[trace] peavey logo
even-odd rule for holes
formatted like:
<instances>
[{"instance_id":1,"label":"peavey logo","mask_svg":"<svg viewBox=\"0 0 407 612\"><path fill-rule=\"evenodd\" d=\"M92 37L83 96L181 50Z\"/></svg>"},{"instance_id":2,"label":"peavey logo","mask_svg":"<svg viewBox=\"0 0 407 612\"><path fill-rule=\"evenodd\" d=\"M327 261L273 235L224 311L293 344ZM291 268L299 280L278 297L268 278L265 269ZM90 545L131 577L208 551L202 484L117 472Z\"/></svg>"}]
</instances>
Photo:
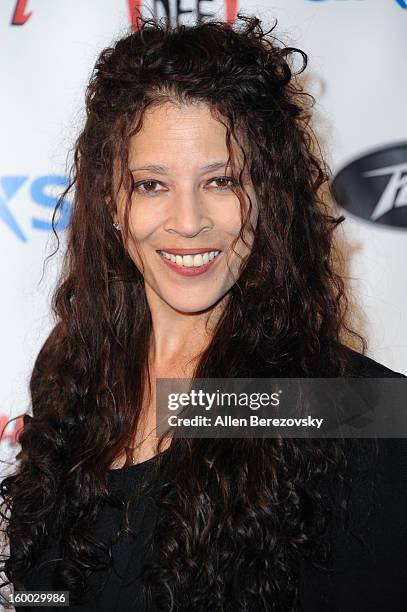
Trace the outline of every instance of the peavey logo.
<instances>
[{"instance_id":1,"label":"peavey logo","mask_svg":"<svg viewBox=\"0 0 407 612\"><path fill-rule=\"evenodd\" d=\"M178 25L185 15L191 15L195 20L199 22L206 18L214 18L216 13L211 13L203 12L201 5L204 0L195 0L193 9L187 1L184 7L184 0L174 0L171 2L168 0L154 0L152 8L150 6L151 2L143 3L143 0L126 0L129 18L132 29L136 30L138 26L138 16L142 14L144 9L148 12L158 17L166 17L169 21L174 22ZM32 15L33 11L28 9L28 0L15 0L14 8L11 20L11 25L22 26L29 20ZM231 24L235 21L237 14L237 8L238 0L224 0L224 4L225 20ZM397 0L400 2L405 0Z\"/></svg>"},{"instance_id":2,"label":"peavey logo","mask_svg":"<svg viewBox=\"0 0 407 612\"><path fill-rule=\"evenodd\" d=\"M358 217L376 223L399 228L407 228L407 142L397 145L389 146L371 153L354 161L341 170L333 180L333 193L338 203L346 210Z\"/></svg>"}]
</instances>

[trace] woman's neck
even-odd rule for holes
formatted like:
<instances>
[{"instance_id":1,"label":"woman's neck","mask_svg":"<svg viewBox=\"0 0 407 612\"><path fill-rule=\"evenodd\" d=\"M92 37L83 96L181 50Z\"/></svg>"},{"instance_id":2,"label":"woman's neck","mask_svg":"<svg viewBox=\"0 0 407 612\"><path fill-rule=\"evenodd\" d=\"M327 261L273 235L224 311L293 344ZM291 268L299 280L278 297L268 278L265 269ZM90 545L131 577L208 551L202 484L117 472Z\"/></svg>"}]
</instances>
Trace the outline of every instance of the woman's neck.
<instances>
[{"instance_id":1,"label":"woman's neck","mask_svg":"<svg viewBox=\"0 0 407 612\"><path fill-rule=\"evenodd\" d=\"M210 342L217 323L225 307L225 298L208 310L201 312L181 312L174 309L168 304L150 288L146 285L146 295L151 314L152 330L149 353L149 362L152 369L158 370L176 369L185 367L187 362L203 352Z\"/></svg>"}]
</instances>

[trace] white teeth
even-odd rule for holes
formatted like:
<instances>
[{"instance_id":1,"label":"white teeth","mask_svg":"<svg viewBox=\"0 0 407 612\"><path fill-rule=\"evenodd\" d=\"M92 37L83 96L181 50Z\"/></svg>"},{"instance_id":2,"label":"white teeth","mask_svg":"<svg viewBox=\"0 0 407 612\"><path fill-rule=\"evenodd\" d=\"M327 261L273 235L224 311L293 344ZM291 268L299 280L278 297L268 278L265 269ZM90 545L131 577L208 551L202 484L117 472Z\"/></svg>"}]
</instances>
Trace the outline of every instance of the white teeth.
<instances>
[{"instance_id":1,"label":"white teeth","mask_svg":"<svg viewBox=\"0 0 407 612\"><path fill-rule=\"evenodd\" d=\"M171 254L164 251L160 251L160 254L167 259L180 266L189 267L199 267L207 263L215 258L221 251L214 251L202 253L194 255L183 255L185 256Z\"/></svg>"}]
</instances>

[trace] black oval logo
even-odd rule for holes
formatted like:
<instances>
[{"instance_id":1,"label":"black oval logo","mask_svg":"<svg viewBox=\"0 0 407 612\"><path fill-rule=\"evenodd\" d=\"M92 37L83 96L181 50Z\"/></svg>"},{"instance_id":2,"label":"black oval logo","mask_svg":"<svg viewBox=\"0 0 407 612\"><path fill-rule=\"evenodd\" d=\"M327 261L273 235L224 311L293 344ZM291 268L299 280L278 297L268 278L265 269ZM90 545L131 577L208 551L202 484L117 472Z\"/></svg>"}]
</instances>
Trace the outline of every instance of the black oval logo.
<instances>
[{"instance_id":1,"label":"black oval logo","mask_svg":"<svg viewBox=\"0 0 407 612\"><path fill-rule=\"evenodd\" d=\"M340 170L333 181L332 188L336 200L343 209L362 219L378 224L405 229L407 225L407 142L395 145L388 146L359 158Z\"/></svg>"}]
</instances>

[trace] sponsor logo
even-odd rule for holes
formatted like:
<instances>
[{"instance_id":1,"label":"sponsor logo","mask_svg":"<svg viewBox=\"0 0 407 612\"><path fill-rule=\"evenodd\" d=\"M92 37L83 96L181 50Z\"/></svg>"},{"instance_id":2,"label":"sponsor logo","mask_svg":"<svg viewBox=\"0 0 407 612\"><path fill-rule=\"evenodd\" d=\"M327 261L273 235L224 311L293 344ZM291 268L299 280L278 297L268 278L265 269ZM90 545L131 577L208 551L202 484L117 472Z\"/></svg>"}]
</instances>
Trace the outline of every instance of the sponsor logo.
<instances>
[{"instance_id":1,"label":"sponsor logo","mask_svg":"<svg viewBox=\"0 0 407 612\"><path fill-rule=\"evenodd\" d=\"M166 17L170 22L178 24L183 20L185 16L189 16L198 23L206 18L214 18L217 13L204 12L202 5L204 0L195 0L193 7L185 5L183 0L155 0L152 4L146 0L145 5L143 0L127 0L128 12L130 23L133 30L136 30L138 26L137 19L144 11L157 17ZM16 0L13 11L10 25L19 26L25 25L34 12L28 8L29 0ZM225 20L231 24L236 20L238 0L223 0L224 8Z\"/></svg>"},{"instance_id":2,"label":"sponsor logo","mask_svg":"<svg viewBox=\"0 0 407 612\"><path fill-rule=\"evenodd\" d=\"M27 6L29 0L17 0L15 3L13 14L12 13L11 25L17 26L21 26L25 24L29 20L32 15L32 11L28 11Z\"/></svg>"},{"instance_id":3,"label":"sponsor logo","mask_svg":"<svg viewBox=\"0 0 407 612\"><path fill-rule=\"evenodd\" d=\"M137 20L138 16L143 14L143 8L148 16L152 14L156 17L164 17L172 23L179 25L186 18L191 18L193 22L201 22L205 19L211 19L216 17L217 12L204 12L203 0L195 0L191 3L183 0L155 0L153 2L138 0L128 0L128 6L131 26L134 31L138 28ZM231 24L235 21L238 7L238 0L225 0L220 4L224 6L224 17L227 22Z\"/></svg>"},{"instance_id":4,"label":"sponsor logo","mask_svg":"<svg viewBox=\"0 0 407 612\"><path fill-rule=\"evenodd\" d=\"M407 9L407 0L391 0L394 4L394 2L402 8L405 9ZM310 2L325 2L330 0L307 0ZM356 0L360 2L363 1L367 1L365 0ZM343 0L337 0L335 1L339 1L343 2Z\"/></svg>"},{"instance_id":5,"label":"sponsor logo","mask_svg":"<svg viewBox=\"0 0 407 612\"><path fill-rule=\"evenodd\" d=\"M346 166L336 175L333 181L333 193L338 203L343 209L360 218L375 223L398 228L407 228L407 142L396 145L392 145L375 151L357 159Z\"/></svg>"},{"instance_id":6,"label":"sponsor logo","mask_svg":"<svg viewBox=\"0 0 407 612\"><path fill-rule=\"evenodd\" d=\"M24 223L18 222L18 214L19 204L28 200L37 206L48 209L49 213L46 219L40 217L36 212L29 218L31 230L48 231L52 230L52 214L61 193L68 186L68 180L66 176L52 175L43 175L30 180L28 176L6 176L0 177L0 220L21 242L27 242L27 215L24 215ZM65 200L55 221L55 229L65 230L69 222L71 207L69 200Z\"/></svg>"},{"instance_id":7,"label":"sponsor logo","mask_svg":"<svg viewBox=\"0 0 407 612\"><path fill-rule=\"evenodd\" d=\"M22 415L13 420L8 416L4 414L0 414L0 441L2 445L6 443L6 440L13 448L18 442L18 438L23 428L24 424L24 419Z\"/></svg>"}]
</instances>

